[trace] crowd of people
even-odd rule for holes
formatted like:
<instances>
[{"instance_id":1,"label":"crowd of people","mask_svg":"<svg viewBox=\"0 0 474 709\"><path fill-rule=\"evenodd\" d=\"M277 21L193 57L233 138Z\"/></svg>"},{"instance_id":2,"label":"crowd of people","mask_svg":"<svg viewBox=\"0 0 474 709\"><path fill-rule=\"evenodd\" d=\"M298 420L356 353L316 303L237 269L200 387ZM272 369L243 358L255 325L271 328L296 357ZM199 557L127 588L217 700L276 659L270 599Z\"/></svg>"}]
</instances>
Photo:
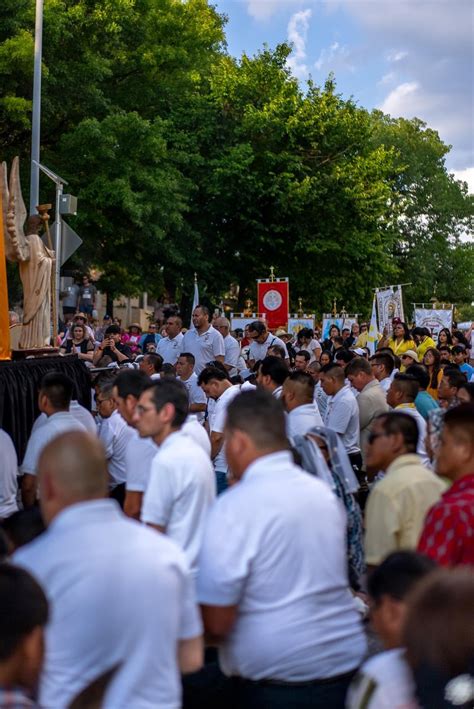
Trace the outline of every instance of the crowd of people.
<instances>
[{"instance_id":1,"label":"crowd of people","mask_svg":"<svg viewBox=\"0 0 474 709\"><path fill-rule=\"evenodd\" d=\"M44 375L38 394L39 411L20 466L11 438L1 429L0 547L4 560L0 572L0 707L104 706L113 709L183 708L258 709L288 708L355 709L470 707L474 701L474 374L470 356L472 331L441 330L436 342L429 331L394 320L371 356L366 323L341 331L332 325L326 338L306 327L295 337L281 329L272 334L263 321L250 322L244 331L231 332L229 320L198 304L187 331L179 315L170 315L163 326L153 321L145 334L136 323L125 330L106 315L100 327L91 328L87 312L76 313L77 303L60 343L63 356L77 356L89 370L93 395L92 412L82 407L73 381L58 371Z\"/></svg>"}]
</instances>

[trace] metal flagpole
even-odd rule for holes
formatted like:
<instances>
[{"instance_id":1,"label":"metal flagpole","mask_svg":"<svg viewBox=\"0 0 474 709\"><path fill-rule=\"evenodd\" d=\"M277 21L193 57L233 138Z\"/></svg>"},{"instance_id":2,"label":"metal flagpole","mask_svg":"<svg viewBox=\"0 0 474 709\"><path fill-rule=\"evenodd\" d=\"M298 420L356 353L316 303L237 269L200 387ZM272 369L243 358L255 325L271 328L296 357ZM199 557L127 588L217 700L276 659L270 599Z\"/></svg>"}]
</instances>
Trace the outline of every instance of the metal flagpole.
<instances>
[{"instance_id":1,"label":"metal flagpole","mask_svg":"<svg viewBox=\"0 0 474 709\"><path fill-rule=\"evenodd\" d=\"M30 187L30 215L37 215L36 207L39 203L39 169L38 164L40 160L40 133L41 111L41 74L42 52L43 10L43 0L36 0L35 39L33 93L32 120L31 164Z\"/></svg>"}]
</instances>

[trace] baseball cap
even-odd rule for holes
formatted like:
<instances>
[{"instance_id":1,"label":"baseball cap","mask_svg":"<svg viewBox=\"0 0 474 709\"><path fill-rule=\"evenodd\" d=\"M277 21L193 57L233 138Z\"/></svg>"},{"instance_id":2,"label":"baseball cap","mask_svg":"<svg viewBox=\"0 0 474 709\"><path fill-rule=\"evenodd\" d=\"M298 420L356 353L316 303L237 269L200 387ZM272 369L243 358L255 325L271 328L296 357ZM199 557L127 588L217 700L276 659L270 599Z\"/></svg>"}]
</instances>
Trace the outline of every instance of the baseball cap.
<instances>
[{"instance_id":1,"label":"baseball cap","mask_svg":"<svg viewBox=\"0 0 474 709\"><path fill-rule=\"evenodd\" d=\"M419 362L418 356L416 352L413 350L408 350L402 354L401 355L401 359L405 358L403 357L408 357L412 358L415 362Z\"/></svg>"}]
</instances>

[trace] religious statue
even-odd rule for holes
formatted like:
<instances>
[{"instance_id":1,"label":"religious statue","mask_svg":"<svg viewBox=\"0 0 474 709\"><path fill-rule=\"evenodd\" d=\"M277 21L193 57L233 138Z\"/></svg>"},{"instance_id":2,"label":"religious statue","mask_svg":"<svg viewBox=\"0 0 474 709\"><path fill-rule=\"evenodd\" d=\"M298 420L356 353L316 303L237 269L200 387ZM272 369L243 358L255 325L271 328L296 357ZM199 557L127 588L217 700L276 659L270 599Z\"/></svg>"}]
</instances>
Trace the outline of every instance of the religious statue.
<instances>
[{"instance_id":1,"label":"religious statue","mask_svg":"<svg viewBox=\"0 0 474 709\"><path fill-rule=\"evenodd\" d=\"M15 156L11 169L9 187L7 180L7 165L3 162L0 177L4 218L4 229L5 251L7 259L12 262L18 262L23 291L23 314L22 331L19 343L20 349L44 348L50 344L51 330L51 280L55 254L53 250L46 248L39 235L43 221L39 215L29 217L24 228L27 213L22 196L19 171L19 159Z\"/></svg>"}]
</instances>

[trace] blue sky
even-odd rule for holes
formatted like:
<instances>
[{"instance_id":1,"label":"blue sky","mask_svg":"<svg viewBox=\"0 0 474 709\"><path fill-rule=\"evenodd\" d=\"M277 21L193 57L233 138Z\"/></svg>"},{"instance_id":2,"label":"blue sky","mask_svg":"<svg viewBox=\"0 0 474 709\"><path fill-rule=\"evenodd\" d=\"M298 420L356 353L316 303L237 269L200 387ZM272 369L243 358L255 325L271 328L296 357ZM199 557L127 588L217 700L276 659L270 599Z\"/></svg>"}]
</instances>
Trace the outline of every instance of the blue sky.
<instances>
[{"instance_id":1,"label":"blue sky","mask_svg":"<svg viewBox=\"0 0 474 709\"><path fill-rule=\"evenodd\" d=\"M470 191L474 193L474 0L214 0L217 10L229 16L226 30L229 52L237 57L245 52L251 56L266 43L271 47L283 41L292 41L294 49L289 64L294 74L303 82L310 75L317 84L322 84L330 71L334 72L339 91L346 97L352 96L361 105L370 109L377 107L394 116L419 117L439 132L443 141L454 146L447 158L447 168L469 183Z\"/></svg>"}]
</instances>

